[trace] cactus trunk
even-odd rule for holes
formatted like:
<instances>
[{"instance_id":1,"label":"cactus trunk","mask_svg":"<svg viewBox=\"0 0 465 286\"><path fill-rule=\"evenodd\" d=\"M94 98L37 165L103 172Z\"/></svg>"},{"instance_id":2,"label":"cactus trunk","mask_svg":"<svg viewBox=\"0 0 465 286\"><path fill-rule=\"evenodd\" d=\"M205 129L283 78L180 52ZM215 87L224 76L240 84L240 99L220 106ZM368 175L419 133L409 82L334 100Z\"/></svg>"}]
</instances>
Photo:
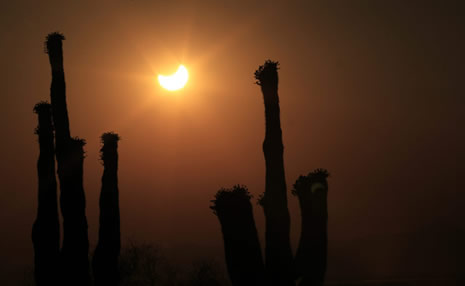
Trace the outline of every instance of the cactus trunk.
<instances>
[{"instance_id":1,"label":"cactus trunk","mask_svg":"<svg viewBox=\"0 0 465 286\"><path fill-rule=\"evenodd\" d=\"M65 156L67 160L62 171L60 182L61 190L60 203L63 220L63 232L64 234L61 254L62 260L62 272L65 285L74 285L79 286L90 284L88 253L89 246L87 233L88 227L85 212L85 199L83 185L83 166L84 152L83 147L85 144L84 140L78 139L71 139L67 145Z\"/></svg>"},{"instance_id":2,"label":"cactus trunk","mask_svg":"<svg viewBox=\"0 0 465 286\"><path fill-rule=\"evenodd\" d=\"M46 50L48 54L52 73L52 79L50 91L53 117L56 136L57 153L62 153L64 147L69 139L71 138L70 133L69 123L66 100L66 89L64 71L62 41L64 40L64 36L58 33L52 33L47 36L46 43Z\"/></svg>"},{"instance_id":3,"label":"cactus trunk","mask_svg":"<svg viewBox=\"0 0 465 286\"><path fill-rule=\"evenodd\" d=\"M220 222L223 235L226 261L228 273L233 286L254 286L263 285L264 273L264 268L261 251L251 205L250 200L251 197L245 187L235 186L232 190L220 189L216 196L212 207Z\"/></svg>"},{"instance_id":4,"label":"cactus trunk","mask_svg":"<svg viewBox=\"0 0 465 286\"><path fill-rule=\"evenodd\" d=\"M298 286L320 286L324 285L327 261L327 222L328 218L327 203L327 198L328 186L327 181L328 173L326 170L318 169L306 176L300 176L294 185L293 194L297 196L299 200L301 210L302 224L301 236L295 260L296 270L296 275L302 279Z\"/></svg>"},{"instance_id":5,"label":"cactus trunk","mask_svg":"<svg viewBox=\"0 0 465 286\"><path fill-rule=\"evenodd\" d=\"M292 261L293 259L290 244L290 217L287 205L287 193L284 168L283 153L282 131L280 124L280 112L278 90L278 63L269 60L254 73L258 83L261 87L265 108L265 116L266 128L265 139L263 143L263 149L266 166L265 192L261 200L264 210L266 222L266 232L265 237L266 243L265 250L268 285L277 285L282 286L295 285L292 276Z\"/></svg>"},{"instance_id":6,"label":"cactus trunk","mask_svg":"<svg viewBox=\"0 0 465 286\"><path fill-rule=\"evenodd\" d=\"M59 285L57 279L57 270L59 255L60 238L57 197L57 185L55 173L54 143L51 108L50 104L46 103L40 103L35 106L34 110L38 115L38 127L36 131L39 138L40 155L37 163L38 179L38 206L37 217L33 225L32 234L32 238L34 249L34 265L35 284L38 286L47 285Z\"/></svg>"},{"instance_id":7,"label":"cactus trunk","mask_svg":"<svg viewBox=\"0 0 465 286\"><path fill-rule=\"evenodd\" d=\"M92 262L95 285L117 285L119 282L118 265L118 259L120 252L121 245L120 232L120 223L119 200L117 173L118 167L118 157L117 148L119 137L116 133L106 133L101 136L103 146L101 149L101 157L104 167L104 172L102 178L102 185L99 204L100 208L99 229L99 238Z\"/></svg>"},{"instance_id":8,"label":"cactus trunk","mask_svg":"<svg viewBox=\"0 0 465 286\"><path fill-rule=\"evenodd\" d=\"M55 136L56 154L58 169L58 176L60 183L60 207L63 218L63 243L61 255L62 261L61 265L62 269L63 278L62 282L66 285L88 285L90 281L89 273L88 250L87 222L85 214L85 196L83 188L82 175L84 153L83 149L84 141L70 138L69 122L66 101L66 93L63 62L62 40L64 40L64 36L58 33L52 33L47 36L46 46L46 50L49 56L52 72L51 97L52 112L55 129Z\"/></svg>"}]
</instances>

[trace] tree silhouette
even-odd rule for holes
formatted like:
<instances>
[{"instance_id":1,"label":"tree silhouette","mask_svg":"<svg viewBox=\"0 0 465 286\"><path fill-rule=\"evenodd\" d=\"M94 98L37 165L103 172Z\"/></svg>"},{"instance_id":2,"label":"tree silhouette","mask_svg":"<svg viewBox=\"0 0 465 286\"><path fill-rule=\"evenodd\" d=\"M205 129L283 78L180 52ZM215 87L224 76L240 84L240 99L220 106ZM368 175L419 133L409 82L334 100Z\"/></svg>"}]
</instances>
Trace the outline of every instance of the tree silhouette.
<instances>
[{"instance_id":1,"label":"tree silhouette","mask_svg":"<svg viewBox=\"0 0 465 286\"><path fill-rule=\"evenodd\" d=\"M101 149L101 158L103 162L104 170L102 178L102 185L99 204L100 208L99 231L99 238L97 246L95 250L92 263L94 279L96 285L117 285L119 281L118 266L118 259L120 252L121 245L120 230L120 224L119 201L117 172L118 168L118 157L117 148L119 137L117 134L110 132L102 134L101 139L103 146Z\"/></svg>"},{"instance_id":2,"label":"tree silhouette","mask_svg":"<svg viewBox=\"0 0 465 286\"><path fill-rule=\"evenodd\" d=\"M56 156L58 168L57 172L60 183L60 207L63 218L63 244L61 254L61 273L64 280L62 282L67 285L86 285L90 284L88 253L88 247L87 220L85 214L85 197L82 179L82 173L84 153L83 148L85 141L81 139L73 139L70 135L69 122L66 101L66 91L63 62L63 56L62 41L65 39L63 35L55 32L48 35L45 44L51 67L52 75L52 80L50 92L53 118L53 122L55 129L55 136Z\"/></svg>"},{"instance_id":3,"label":"tree silhouette","mask_svg":"<svg viewBox=\"0 0 465 286\"><path fill-rule=\"evenodd\" d=\"M55 174L54 142L52 121L51 106L49 103L41 102L34 107L34 112L38 114L38 126L36 130L39 140L40 155L37 163L38 179L38 204L37 217L33 225L32 232L32 238L34 249L34 262L35 266L34 270L35 282L36 286L49 285L59 285L57 279L56 273L58 264L60 241L57 194L57 184Z\"/></svg>"},{"instance_id":4,"label":"tree silhouette","mask_svg":"<svg viewBox=\"0 0 465 286\"><path fill-rule=\"evenodd\" d=\"M278 92L278 63L268 60L255 71L256 84L260 85L264 100L266 128L263 150L266 165L265 191L259 199L259 203L263 206L266 220L265 247L265 276L261 275L263 268L260 255L254 255L259 248L256 236L251 235L251 226L255 229L250 201L250 196L246 188L237 186L230 190L221 189L217 193L212 208L219 219L222 228L228 272L233 285L265 285L288 286L295 285L295 281L300 279L299 286L318 286L323 285L326 268L327 238L327 192L328 186L326 180L328 174L326 170L318 169L305 177L301 176L295 184L293 193L298 196L302 212L302 232L299 246L295 261L293 258L290 245L290 219L287 203L287 194L284 170L282 132L280 124L280 112ZM246 284L252 280L257 278L259 282Z\"/></svg>"}]
</instances>

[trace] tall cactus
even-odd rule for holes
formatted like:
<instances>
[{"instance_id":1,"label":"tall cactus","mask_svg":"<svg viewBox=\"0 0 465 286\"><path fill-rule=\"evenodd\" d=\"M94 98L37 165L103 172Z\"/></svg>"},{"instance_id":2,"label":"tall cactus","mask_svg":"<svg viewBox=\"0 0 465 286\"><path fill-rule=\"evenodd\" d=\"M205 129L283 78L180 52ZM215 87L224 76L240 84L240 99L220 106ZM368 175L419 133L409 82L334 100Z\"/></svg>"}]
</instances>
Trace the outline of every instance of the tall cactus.
<instances>
[{"instance_id":1,"label":"tall cactus","mask_svg":"<svg viewBox=\"0 0 465 286\"><path fill-rule=\"evenodd\" d=\"M39 138L40 155L37 163L38 179L38 204L37 217L33 225L32 234L32 238L34 249L34 264L35 284L38 286L59 285L57 278L57 270L59 255L60 237L57 196L57 184L55 174L54 141L51 108L51 104L44 102L40 102L34 108L34 112L38 114L38 125L36 132Z\"/></svg>"},{"instance_id":2,"label":"tall cactus","mask_svg":"<svg viewBox=\"0 0 465 286\"><path fill-rule=\"evenodd\" d=\"M83 147L86 142L82 139L74 138L68 142L65 155L67 160L64 166L60 181L61 192L60 201L61 210L63 218L63 230L64 234L61 254L63 266L62 272L65 285L89 285L90 281L88 254L89 245L88 238L88 229L87 220L85 214L85 198L83 186L83 170L84 152Z\"/></svg>"},{"instance_id":3,"label":"tall cactus","mask_svg":"<svg viewBox=\"0 0 465 286\"><path fill-rule=\"evenodd\" d=\"M284 169L282 134L280 123L280 113L278 91L278 63L268 60L255 73L256 83L261 86L265 107L266 132L263 147L266 165L265 191L259 200L264 209L266 222L265 247L265 277L262 281L263 263L260 256L254 256L258 242L255 235L247 234L252 225L255 230L250 201L250 196L245 187L236 187L232 190L219 189L212 208L219 219L222 227L228 272L233 285L266 285L287 286L295 285L295 281L300 279L299 286L323 286L326 269L327 241L327 195L328 185L326 179L328 175L326 170L318 169L306 176L301 176L295 184L293 194L298 196L302 213L302 233L295 261L293 258L290 245L290 219L287 203L287 194ZM254 284L250 281L259 281ZM249 253L244 253L248 249Z\"/></svg>"},{"instance_id":4,"label":"tall cactus","mask_svg":"<svg viewBox=\"0 0 465 286\"><path fill-rule=\"evenodd\" d=\"M121 245L120 228L119 198L117 173L118 169L118 155L117 151L119 136L114 133L110 132L102 134L101 139L103 146L101 149L101 157L104 167L104 172L102 178L102 185L99 204L100 206L100 217L99 238L92 262L95 285L115 285L119 284L118 261Z\"/></svg>"},{"instance_id":5,"label":"tall cactus","mask_svg":"<svg viewBox=\"0 0 465 286\"><path fill-rule=\"evenodd\" d=\"M46 38L46 52L48 55L52 73L52 79L50 91L54 128L55 126L58 169L62 163L63 150L66 144L71 139L66 99L66 88L64 72L62 42L65 38L62 34L55 32L50 34Z\"/></svg>"},{"instance_id":6,"label":"tall cactus","mask_svg":"<svg viewBox=\"0 0 465 286\"><path fill-rule=\"evenodd\" d=\"M58 175L60 183L60 206L63 218L63 231L62 264L63 283L67 285L88 285L90 282L89 272L88 251L87 220L85 214L85 196L83 188L82 175L82 167L84 155L83 147L85 141L78 139L72 139L70 135L69 121L66 103L66 92L63 62L63 56L62 43L64 36L58 33L50 33L46 39L46 51L48 54L52 72L52 80L50 92L54 127L55 127L55 135L56 155L58 167Z\"/></svg>"},{"instance_id":7,"label":"tall cactus","mask_svg":"<svg viewBox=\"0 0 465 286\"><path fill-rule=\"evenodd\" d=\"M328 218L327 201L328 184L327 183L328 172L323 169L318 169L305 176L300 176L294 185L292 193L298 197L301 210L301 236L295 259L297 278L302 278L299 286L323 286L326 271L327 243L327 222Z\"/></svg>"},{"instance_id":8,"label":"tall cactus","mask_svg":"<svg viewBox=\"0 0 465 286\"><path fill-rule=\"evenodd\" d=\"M263 96L265 108L265 120L266 126L265 139L263 143L263 150L265 158L266 170L265 191L261 200L264 210L266 222L266 229L265 238L266 242L265 251L267 276L269 285L277 285L282 286L295 285L292 279L292 255L290 243L290 217L287 205L287 193L285 177L283 154L284 148L282 140L282 132L280 124L280 112L278 92L278 62L267 60L255 73L256 83L260 85Z\"/></svg>"},{"instance_id":9,"label":"tall cactus","mask_svg":"<svg viewBox=\"0 0 465 286\"><path fill-rule=\"evenodd\" d=\"M242 186L234 186L233 189L222 189L218 191L211 207L218 218L220 222L222 230L228 271L231 282L235 286L254 286L263 285L264 268L261 251L251 205L250 200L251 196L246 188Z\"/></svg>"}]
</instances>

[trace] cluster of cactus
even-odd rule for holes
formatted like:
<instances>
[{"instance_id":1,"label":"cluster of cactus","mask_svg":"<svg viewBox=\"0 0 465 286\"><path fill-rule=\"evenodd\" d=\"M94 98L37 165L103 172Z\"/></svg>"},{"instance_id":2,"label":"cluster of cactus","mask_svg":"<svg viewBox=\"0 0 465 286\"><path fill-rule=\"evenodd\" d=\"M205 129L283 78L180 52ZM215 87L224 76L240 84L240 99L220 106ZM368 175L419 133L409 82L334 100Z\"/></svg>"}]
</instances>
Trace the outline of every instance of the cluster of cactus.
<instances>
[{"instance_id":1,"label":"cluster of cactus","mask_svg":"<svg viewBox=\"0 0 465 286\"><path fill-rule=\"evenodd\" d=\"M36 285L90 285L91 279L88 254L89 250L88 227L85 212L86 205L83 184L83 165L85 140L71 137L67 110L62 43L64 36L59 33L51 33L46 37L45 50L49 57L52 73L51 94L51 103L39 102L34 109L38 116L39 123L36 132L39 137L40 154L37 166L39 181L37 218L33 225L32 236L34 251ZM93 269L96 285L117 285L117 263L120 250L120 226L117 179L118 158L117 149L118 135L110 132L102 135L101 157L104 167L100 204L100 220L99 239L93 262ZM57 182L55 174L55 157L57 164L57 171L60 189L60 208L63 221L63 239L60 250L60 232L57 193Z\"/></svg>"},{"instance_id":2,"label":"cluster of cactus","mask_svg":"<svg viewBox=\"0 0 465 286\"><path fill-rule=\"evenodd\" d=\"M268 60L255 73L256 82L261 88L264 100L266 129L263 149L266 165L265 191L259 199L259 204L263 207L266 221L265 246L265 262L262 255L252 210L251 197L246 187L237 185L230 189L222 189L218 191L211 207L219 219L223 235L226 262L229 276L233 286L261 285L284 286L317 286L323 285L326 271L327 243L327 196L328 186L327 182L328 172L322 169L318 169L305 176L300 176L295 183L292 193L298 197L301 209L302 223L301 237L295 258L292 254L290 240L290 218L287 202L287 194L283 156L283 148L278 89L278 62Z\"/></svg>"}]
</instances>

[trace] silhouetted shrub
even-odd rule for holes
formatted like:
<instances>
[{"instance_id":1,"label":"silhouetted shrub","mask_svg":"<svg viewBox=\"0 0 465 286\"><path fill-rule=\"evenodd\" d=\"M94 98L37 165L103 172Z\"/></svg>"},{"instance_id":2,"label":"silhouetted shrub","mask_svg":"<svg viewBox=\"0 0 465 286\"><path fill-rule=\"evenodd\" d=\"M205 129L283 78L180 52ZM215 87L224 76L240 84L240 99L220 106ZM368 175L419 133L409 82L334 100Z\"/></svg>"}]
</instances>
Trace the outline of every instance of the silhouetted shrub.
<instances>
[{"instance_id":1,"label":"silhouetted shrub","mask_svg":"<svg viewBox=\"0 0 465 286\"><path fill-rule=\"evenodd\" d=\"M218 286L225 285L226 283L224 276L217 267L215 261L207 260L198 260L193 263L192 267L188 273L186 281L180 285L191 286Z\"/></svg>"},{"instance_id":2,"label":"silhouetted shrub","mask_svg":"<svg viewBox=\"0 0 465 286\"><path fill-rule=\"evenodd\" d=\"M191 266L185 265L179 265L175 266L164 253L162 248L156 244L148 243L142 243L131 241L127 246L123 247L121 253L119 261L120 285L125 286L225 286L229 285L222 272L218 267L216 262L211 260L205 259L195 261Z\"/></svg>"}]
</instances>

